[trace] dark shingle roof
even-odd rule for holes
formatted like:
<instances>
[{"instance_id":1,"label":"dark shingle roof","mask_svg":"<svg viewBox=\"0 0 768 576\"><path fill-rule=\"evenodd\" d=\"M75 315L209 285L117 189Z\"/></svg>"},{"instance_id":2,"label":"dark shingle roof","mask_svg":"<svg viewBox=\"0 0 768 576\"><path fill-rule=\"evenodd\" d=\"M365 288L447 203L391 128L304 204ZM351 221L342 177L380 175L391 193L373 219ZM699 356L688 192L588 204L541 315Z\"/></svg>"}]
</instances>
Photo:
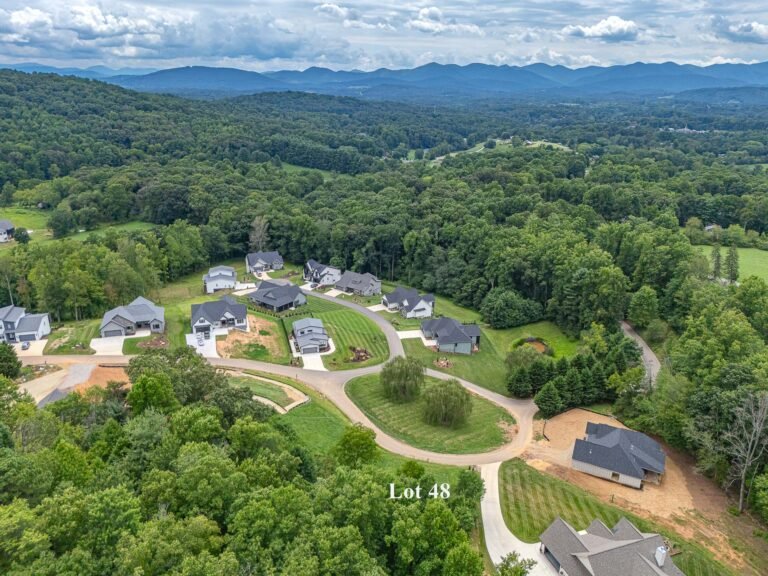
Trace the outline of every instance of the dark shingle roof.
<instances>
[{"instance_id":1,"label":"dark shingle roof","mask_svg":"<svg viewBox=\"0 0 768 576\"><path fill-rule=\"evenodd\" d=\"M9 231L14 229L14 225L8 220L0 220L0 230L2 230Z\"/></svg>"},{"instance_id":2,"label":"dark shingle roof","mask_svg":"<svg viewBox=\"0 0 768 576\"><path fill-rule=\"evenodd\" d=\"M118 317L128 321L129 325L141 322L149 322L153 320L159 320L164 322L164 308L156 305L144 297L138 297L128 305L115 308L105 313L100 326L102 330L109 322L115 321ZM126 323L118 323L125 327Z\"/></svg>"},{"instance_id":3,"label":"dark shingle roof","mask_svg":"<svg viewBox=\"0 0 768 576\"><path fill-rule=\"evenodd\" d=\"M191 308L191 320L193 325L197 323L199 319L203 318L211 324L216 324L228 313L238 320L244 320L247 315L247 308L244 304L240 304L232 298L225 296L219 300L206 302L199 304L193 304Z\"/></svg>"},{"instance_id":4,"label":"dark shingle roof","mask_svg":"<svg viewBox=\"0 0 768 576\"><path fill-rule=\"evenodd\" d=\"M270 251L268 252L256 252L247 254L247 259L249 266L253 266L255 264L260 261L270 264L277 260L281 259L279 252L275 251Z\"/></svg>"},{"instance_id":5,"label":"dark shingle roof","mask_svg":"<svg viewBox=\"0 0 768 576\"><path fill-rule=\"evenodd\" d=\"M422 300L434 304L435 299L433 294L428 294L420 295L417 290L398 286L395 290L385 296L388 303L397 303L399 307L403 308L410 313Z\"/></svg>"},{"instance_id":6,"label":"dark shingle roof","mask_svg":"<svg viewBox=\"0 0 768 576\"><path fill-rule=\"evenodd\" d=\"M665 455L658 443L644 434L635 431L618 428L605 424L598 424L589 422L586 429L587 435L587 440L576 439L573 452L573 459L624 474L630 477L643 479L645 475L644 470L660 473L665 471Z\"/></svg>"},{"instance_id":7,"label":"dark shingle roof","mask_svg":"<svg viewBox=\"0 0 768 576\"><path fill-rule=\"evenodd\" d=\"M248 298L252 301L261 304L273 307L281 307L294 302L297 297L301 292L300 287L290 284L279 284L267 281L262 281L254 292L248 293Z\"/></svg>"},{"instance_id":8,"label":"dark shingle roof","mask_svg":"<svg viewBox=\"0 0 768 576\"><path fill-rule=\"evenodd\" d=\"M478 325L472 324L463 325L453 318L443 317L423 321L421 325L422 331L436 334L438 344L442 345L464 343L473 343L473 338L480 337L480 329Z\"/></svg>"},{"instance_id":9,"label":"dark shingle roof","mask_svg":"<svg viewBox=\"0 0 768 576\"><path fill-rule=\"evenodd\" d=\"M342 275L338 282L336 284L336 288L343 290L349 289L356 290L362 290L373 285L378 280L373 274L367 273L362 274L347 270Z\"/></svg>"},{"instance_id":10,"label":"dark shingle roof","mask_svg":"<svg viewBox=\"0 0 768 576\"><path fill-rule=\"evenodd\" d=\"M48 317L48 314L44 313L40 314L28 314L22 317L17 324L16 331L24 333L27 332L36 332L39 328L44 319Z\"/></svg>"}]
</instances>

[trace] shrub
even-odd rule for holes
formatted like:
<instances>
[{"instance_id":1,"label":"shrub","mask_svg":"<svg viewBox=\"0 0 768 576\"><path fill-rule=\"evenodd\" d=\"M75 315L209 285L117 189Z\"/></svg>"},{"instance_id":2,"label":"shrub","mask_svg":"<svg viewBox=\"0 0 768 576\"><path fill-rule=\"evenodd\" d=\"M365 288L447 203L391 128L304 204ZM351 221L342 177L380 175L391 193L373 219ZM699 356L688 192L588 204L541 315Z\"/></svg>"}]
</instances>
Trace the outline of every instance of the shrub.
<instances>
[{"instance_id":1,"label":"shrub","mask_svg":"<svg viewBox=\"0 0 768 576\"><path fill-rule=\"evenodd\" d=\"M425 377L425 367L420 361L414 358L396 357L384 366L380 375L380 381L388 398L395 402L408 402L418 397Z\"/></svg>"},{"instance_id":2,"label":"shrub","mask_svg":"<svg viewBox=\"0 0 768 576\"><path fill-rule=\"evenodd\" d=\"M437 383L427 388L424 393L425 404L424 409L424 420L430 424L455 428L464 424L471 413L472 405L470 393L454 378L445 382Z\"/></svg>"}]
</instances>

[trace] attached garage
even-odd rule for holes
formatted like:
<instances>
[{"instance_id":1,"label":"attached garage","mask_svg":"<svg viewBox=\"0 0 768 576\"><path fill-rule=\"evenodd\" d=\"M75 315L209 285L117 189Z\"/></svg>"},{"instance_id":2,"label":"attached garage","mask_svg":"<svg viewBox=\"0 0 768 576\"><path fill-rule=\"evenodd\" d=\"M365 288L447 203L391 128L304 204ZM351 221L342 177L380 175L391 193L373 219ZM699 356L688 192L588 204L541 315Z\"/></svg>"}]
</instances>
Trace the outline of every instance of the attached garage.
<instances>
[{"instance_id":1,"label":"attached garage","mask_svg":"<svg viewBox=\"0 0 768 576\"><path fill-rule=\"evenodd\" d=\"M22 335L17 335L17 338L19 342L35 341L37 339L35 334L24 334Z\"/></svg>"},{"instance_id":2,"label":"attached garage","mask_svg":"<svg viewBox=\"0 0 768 576\"><path fill-rule=\"evenodd\" d=\"M102 332L102 337L110 337L123 336L124 334L122 330L106 330Z\"/></svg>"}]
</instances>

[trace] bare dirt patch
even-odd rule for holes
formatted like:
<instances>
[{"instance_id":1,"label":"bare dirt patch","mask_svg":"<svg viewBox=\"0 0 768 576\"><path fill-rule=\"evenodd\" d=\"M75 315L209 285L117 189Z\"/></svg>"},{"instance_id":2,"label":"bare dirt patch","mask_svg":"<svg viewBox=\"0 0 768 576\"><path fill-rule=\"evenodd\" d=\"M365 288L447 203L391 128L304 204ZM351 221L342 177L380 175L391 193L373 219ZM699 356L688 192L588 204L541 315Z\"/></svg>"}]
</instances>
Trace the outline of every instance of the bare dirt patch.
<instances>
[{"instance_id":1,"label":"bare dirt patch","mask_svg":"<svg viewBox=\"0 0 768 576\"><path fill-rule=\"evenodd\" d=\"M124 368L120 367L106 366L98 366L93 369L90 375L89 379L85 382L76 386L74 391L81 392L95 386L102 387L106 387L107 383L113 381L129 383L127 374Z\"/></svg>"},{"instance_id":2,"label":"bare dirt patch","mask_svg":"<svg viewBox=\"0 0 768 576\"><path fill-rule=\"evenodd\" d=\"M503 420L498 420L497 424L504 434L505 441L510 442L516 437L519 432L519 428L517 424L513 424Z\"/></svg>"},{"instance_id":3,"label":"bare dirt patch","mask_svg":"<svg viewBox=\"0 0 768 576\"><path fill-rule=\"evenodd\" d=\"M237 330L231 330L227 337L216 342L217 353L223 358L231 358L237 354L244 345L255 343L264 346L271 357L279 357L284 354L281 345L282 335L275 324L267 320L254 315L248 315L250 331L244 332Z\"/></svg>"},{"instance_id":4,"label":"bare dirt patch","mask_svg":"<svg viewBox=\"0 0 768 576\"><path fill-rule=\"evenodd\" d=\"M137 347L143 349L149 350L154 349L163 349L168 348L169 344L168 338L163 334L154 335L154 336L147 340L137 343Z\"/></svg>"}]
</instances>

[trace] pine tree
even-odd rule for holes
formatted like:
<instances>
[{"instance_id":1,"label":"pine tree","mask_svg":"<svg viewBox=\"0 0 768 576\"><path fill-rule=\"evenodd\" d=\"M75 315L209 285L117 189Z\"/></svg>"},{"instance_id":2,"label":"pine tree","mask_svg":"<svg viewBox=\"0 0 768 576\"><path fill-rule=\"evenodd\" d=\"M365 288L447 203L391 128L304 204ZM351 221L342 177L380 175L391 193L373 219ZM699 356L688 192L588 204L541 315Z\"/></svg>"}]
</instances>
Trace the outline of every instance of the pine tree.
<instances>
[{"instance_id":1,"label":"pine tree","mask_svg":"<svg viewBox=\"0 0 768 576\"><path fill-rule=\"evenodd\" d=\"M534 400L540 411L545 418L549 418L561 412L563 408L563 403L554 380L547 383L539 392L535 397Z\"/></svg>"},{"instance_id":2,"label":"pine tree","mask_svg":"<svg viewBox=\"0 0 768 576\"><path fill-rule=\"evenodd\" d=\"M575 368L571 368L566 374L564 378L564 388L559 388L562 400L566 407L571 407L583 404L584 400L584 389L580 374L580 371Z\"/></svg>"},{"instance_id":3,"label":"pine tree","mask_svg":"<svg viewBox=\"0 0 768 576\"><path fill-rule=\"evenodd\" d=\"M530 386L534 394L538 392L550 379L549 374L548 365L550 362L546 360L540 360L532 364L529 369L529 374Z\"/></svg>"},{"instance_id":4,"label":"pine tree","mask_svg":"<svg viewBox=\"0 0 768 576\"><path fill-rule=\"evenodd\" d=\"M722 277L721 252L721 248L719 243L713 244L711 255L712 269L712 273L715 280L716 280Z\"/></svg>"},{"instance_id":5,"label":"pine tree","mask_svg":"<svg viewBox=\"0 0 768 576\"><path fill-rule=\"evenodd\" d=\"M557 360L556 366L556 375L564 376L570 367L570 363L567 357L562 357Z\"/></svg>"},{"instance_id":6,"label":"pine tree","mask_svg":"<svg viewBox=\"0 0 768 576\"><path fill-rule=\"evenodd\" d=\"M727 280L732 283L738 279L739 275L739 255L738 250L735 244L731 244L726 255L725 268Z\"/></svg>"},{"instance_id":7,"label":"pine tree","mask_svg":"<svg viewBox=\"0 0 768 576\"><path fill-rule=\"evenodd\" d=\"M519 368L509 374L507 381L509 393L513 396L519 398L530 398L533 394L528 371L526 368Z\"/></svg>"}]
</instances>

